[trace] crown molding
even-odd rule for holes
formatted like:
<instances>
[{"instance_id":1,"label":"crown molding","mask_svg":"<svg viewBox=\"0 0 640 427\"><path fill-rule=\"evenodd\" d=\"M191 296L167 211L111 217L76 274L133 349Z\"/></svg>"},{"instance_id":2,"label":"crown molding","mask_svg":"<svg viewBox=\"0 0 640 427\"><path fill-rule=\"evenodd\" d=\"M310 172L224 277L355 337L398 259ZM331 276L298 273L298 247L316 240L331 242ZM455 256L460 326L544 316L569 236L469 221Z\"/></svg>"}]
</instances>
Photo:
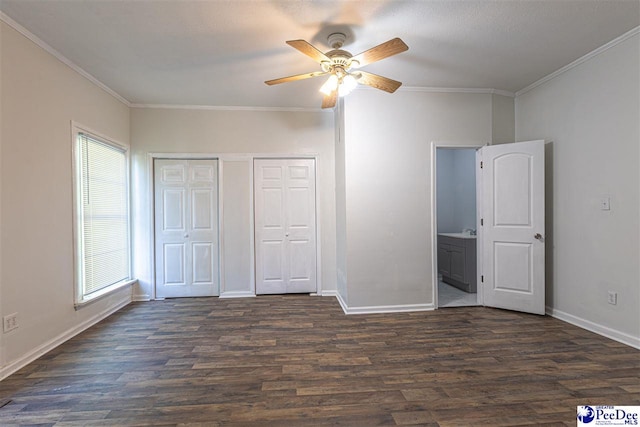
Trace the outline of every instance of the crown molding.
<instances>
[{"instance_id":1,"label":"crown molding","mask_svg":"<svg viewBox=\"0 0 640 427\"><path fill-rule=\"evenodd\" d=\"M127 106L130 106L130 102L73 62L25 28L3 12L0 10L0 20L4 22L25 37L60 61L95 85Z\"/></svg>"},{"instance_id":2,"label":"crown molding","mask_svg":"<svg viewBox=\"0 0 640 427\"><path fill-rule=\"evenodd\" d=\"M557 70L515 93L515 96L518 97L547 82L593 58L613 47L640 33L640 25L613 40L590 52L565 66Z\"/></svg>"},{"instance_id":3,"label":"crown molding","mask_svg":"<svg viewBox=\"0 0 640 427\"><path fill-rule=\"evenodd\" d=\"M515 98L515 93L509 91L491 88L463 88L441 87L423 87L401 86L397 91L410 92L437 93L457 93L480 94L492 94ZM365 89L372 89L374 88L362 87Z\"/></svg>"},{"instance_id":4,"label":"crown molding","mask_svg":"<svg viewBox=\"0 0 640 427\"><path fill-rule=\"evenodd\" d=\"M332 112L332 109L311 108L295 107L270 107L248 106L224 106L202 105L161 104L139 104L136 103L128 105L132 108L166 109L202 110L227 111L243 111L266 112L311 112L315 113L322 112Z\"/></svg>"}]
</instances>

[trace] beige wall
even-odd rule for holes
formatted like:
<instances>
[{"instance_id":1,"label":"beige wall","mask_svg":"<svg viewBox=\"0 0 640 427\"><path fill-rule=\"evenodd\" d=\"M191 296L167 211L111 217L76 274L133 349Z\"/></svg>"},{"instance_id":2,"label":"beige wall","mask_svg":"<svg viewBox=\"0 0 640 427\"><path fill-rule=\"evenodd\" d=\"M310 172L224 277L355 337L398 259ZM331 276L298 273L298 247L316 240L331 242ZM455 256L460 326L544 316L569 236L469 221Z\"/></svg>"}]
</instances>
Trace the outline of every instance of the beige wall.
<instances>
[{"instance_id":1,"label":"beige wall","mask_svg":"<svg viewBox=\"0 0 640 427\"><path fill-rule=\"evenodd\" d=\"M440 93L401 90L391 96L383 92L365 89L355 91L345 100L344 183L336 183L345 187L345 204L346 230L345 259L337 262L345 265L347 295L340 294L350 309L357 310L403 309L433 307L433 284L431 238L431 141L465 145L481 145L491 140L492 126L492 94Z\"/></svg>"},{"instance_id":2,"label":"beige wall","mask_svg":"<svg viewBox=\"0 0 640 427\"><path fill-rule=\"evenodd\" d=\"M19 328L2 336L2 373L23 362L43 348L68 336L101 314L130 299L129 288L75 311L74 306L73 244L72 219L72 157L71 124L72 120L127 145L129 141L129 108L78 74L1 21L1 87L2 91L1 164L1 234L2 260L0 290L2 315L18 313Z\"/></svg>"},{"instance_id":3,"label":"beige wall","mask_svg":"<svg viewBox=\"0 0 640 427\"><path fill-rule=\"evenodd\" d=\"M220 158L219 163L223 171L220 187L224 204L222 232L223 272L221 291L222 296L251 293L253 272L250 265L252 256L249 201L252 197L250 185L250 171L252 167L252 156L269 155L293 156L298 155L318 155L319 223L320 229L322 290L336 290L335 256L336 240L335 216L334 119L332 112L240 111L132 108L131 121L133 187L134 245L133 249L135 274L140 283L136 291L138 299L153 297L152 232L150 190L149 153L208 153Z\"/></svg>"},{"instance_id":4,"label":"beige wall","mask_svg":"<svg viewBox=\"0 0 640 427\"><path fill-rule=\"evenodd\" d=\"M563 319L640 347L640 209L640 177L638 168L640 155L640 35L632 37L516 98L516 135L519 140L544 139L550 142L547 147L547 261L547 305L553 314ZM602 197L610 197L611 211L601 211L598 203ZM607 304L607 291L618 292L618 305Z\"/></svg>"},{"instance_id":5,"label":"beige wall","mask_svg":"<svg viewBox=\"0 0 640 427\"><path fill-rule=\"evenodd\" d=\"M492 144L498 144L516 142L515 137L515 102L514 98L500 95L492 94Z\"/></svg>"}]
</instances>

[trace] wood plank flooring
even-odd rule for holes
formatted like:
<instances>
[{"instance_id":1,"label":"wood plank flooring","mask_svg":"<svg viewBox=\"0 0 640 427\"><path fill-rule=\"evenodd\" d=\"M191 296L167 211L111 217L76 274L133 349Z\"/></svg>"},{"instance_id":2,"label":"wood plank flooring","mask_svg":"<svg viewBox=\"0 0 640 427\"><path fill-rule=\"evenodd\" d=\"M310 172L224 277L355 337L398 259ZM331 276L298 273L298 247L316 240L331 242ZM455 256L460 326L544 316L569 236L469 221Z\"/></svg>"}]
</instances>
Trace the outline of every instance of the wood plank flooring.
<instances>
[{"instance_id":1,"label":"wood plank flooring","mask_svg":"<svg viewBox=\"0 0 640 427\"><path fill-rule=\"evenodd\" d=\"M476 307L452 308L431 312L345 316L334 298L295 295L234 299L200 298L134 303L59 347L0 383L0 398L12 401L0 409L0 425L111 426L173 425L188 426L391 426L395 425L456 426L576 425L576 405L640 405L640 351L551 318Z\"/></svg>"}]
</instances>

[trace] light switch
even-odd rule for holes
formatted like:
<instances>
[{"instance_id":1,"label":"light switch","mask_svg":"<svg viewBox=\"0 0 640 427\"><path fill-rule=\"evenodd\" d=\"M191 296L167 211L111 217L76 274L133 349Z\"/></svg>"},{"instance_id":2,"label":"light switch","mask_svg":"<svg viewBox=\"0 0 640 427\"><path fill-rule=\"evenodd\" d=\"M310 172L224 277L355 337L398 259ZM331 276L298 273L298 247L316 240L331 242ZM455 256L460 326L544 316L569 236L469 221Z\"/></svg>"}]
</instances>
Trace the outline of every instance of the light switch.
<instances>
[{"instance_id":1,"label":"light switch","mask_svg":"<svg viewBox=\"0 0 640 427\"><path fill-rule=\"evenodd\" d=\"M610 198L608 197L602 197L600 200L600 209L604 211L606 211L610 210Z\"/></svg>"}]
</instances>

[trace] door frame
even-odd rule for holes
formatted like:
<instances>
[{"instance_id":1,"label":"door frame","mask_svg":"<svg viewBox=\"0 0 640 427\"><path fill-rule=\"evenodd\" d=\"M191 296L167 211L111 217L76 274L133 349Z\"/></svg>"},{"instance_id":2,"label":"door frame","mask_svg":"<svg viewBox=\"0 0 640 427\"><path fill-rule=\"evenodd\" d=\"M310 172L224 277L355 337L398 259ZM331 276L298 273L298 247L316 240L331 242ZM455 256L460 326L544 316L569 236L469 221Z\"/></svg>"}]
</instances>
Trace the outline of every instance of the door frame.
<instances>
[{"instance_id":1,"label":"door frame","mask_svg":"<svg viewBox=\"0 0 640 427\"><path fill-rule=\"evenodd\" d=\"M437 248L437 176L437 158L436 156L438 148L453 149L473 149L477 150L486 145L492 145L487 143L472 141L463 142L445 141L431 141L431 181L430 185L431 207L431 249L432 255L431 259L433 292L432 293L433 303L434 309L438 310L438 271ZM480 194L478 194L479 184L478 168L476 166L476 203L477 255L477 259L481 260L481 241L480 228L478 224L481 210L481 205ZM480 279L480 269L481 265L477 262L476 276L477 274L477 299L478 305L483 305L483 284Z\"/></svg>"},{"instance_id":2,"label":"door frame","mask_svg":"<svg viewBox=\"0 0 640 427\"><path fill-rule=\"evenodd\" d=\"M252 293L256 296L256 260L257 254L256 250L255 227L255 175L254 177L255 160L260 159L310 159L314 160L315 185L315 219L316 225L315 229L316 253L316 292L310 295L323 295L322 290L322 283L321 244L321 222L320 197L321 189L319 184L320 178L319 156L317 154L309 155L290 155L275 153L264 155L255 155L251 156L250 180L251 204L251 246L253 251L252 264Z\"/></svg>"},{"instance_id":3,"label":"door frame","mask_svg":"<svg viewBox=\"0 0 640 427\"><path fill-rule=\"evenodd\" d=\"M247 294L243 293L237 297L256 297L255 278L255 219L254 196L254 159L259 158L267 159L272 158L313 159L315 163L316 193L316 270L317 290L315 295L323 295L322 289L321 236L321 227L322 219L320 206L322 191L320 183L322 178L319 155L318 153L299 154L293 153L227 153L155 152L148 152L147 157L147 195L150 208L148 213L149 251L148 263L151 283L149 300L156 300L155 226L154 159L174 159L178 160L191 159L210 159L218 161L218 254L218 288L219 298L225 298L236 297L236 295L224 296L224 261L225 257L224 250L224 199L223 195L224 187L223 171L225 161L247 161L249 171L249 192L250 196L249 209L250 232L249 243L252 255L249 260L251 272L250 279L250 288ZM330 291L325 295L335 295L335 291Z\"/></svg>"}]
</instances>

